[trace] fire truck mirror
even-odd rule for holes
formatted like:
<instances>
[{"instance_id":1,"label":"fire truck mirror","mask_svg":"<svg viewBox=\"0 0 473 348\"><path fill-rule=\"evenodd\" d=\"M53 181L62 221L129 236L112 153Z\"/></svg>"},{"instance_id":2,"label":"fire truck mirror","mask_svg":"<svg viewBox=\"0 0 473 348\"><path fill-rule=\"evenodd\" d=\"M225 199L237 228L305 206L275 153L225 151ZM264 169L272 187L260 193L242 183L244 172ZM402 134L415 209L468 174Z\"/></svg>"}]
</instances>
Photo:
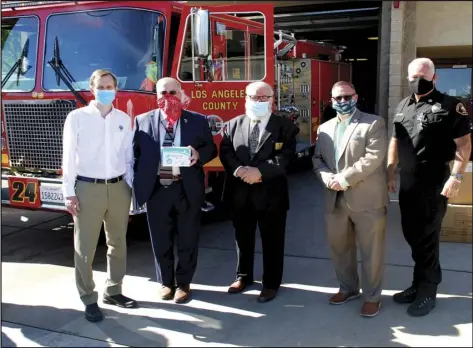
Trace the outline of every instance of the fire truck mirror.
<instances>
[{"instance_id":1,"label":"fire truck mirror","mask_svg":"<svg viewBox=\"0 0 473 348\"><path fill-rule=\"evenodd\" d=\"M207 58L211 53L210 47L211 37L210 24L209 11L207 10L193 8L193 15L191 16L192 26L192 33L194 41L194 54L196 57Z\"/></svg>"}]
</instances>

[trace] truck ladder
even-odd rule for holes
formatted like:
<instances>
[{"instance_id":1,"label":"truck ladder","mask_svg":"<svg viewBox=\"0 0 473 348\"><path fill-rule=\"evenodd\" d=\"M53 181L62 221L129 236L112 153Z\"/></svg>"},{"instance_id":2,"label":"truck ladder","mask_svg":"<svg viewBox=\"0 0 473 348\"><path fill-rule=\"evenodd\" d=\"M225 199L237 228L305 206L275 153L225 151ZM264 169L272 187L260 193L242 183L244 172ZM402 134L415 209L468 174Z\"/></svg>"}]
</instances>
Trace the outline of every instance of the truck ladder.
<instances>
[{"instance_id":1,"label":"truck ladder","mask_svg":"<svg viewBox=\"0 0 473 348\"><path fill-rule=\"evenodd\" d=\"M278 36L279 36L278 40L274 43L274 50L278 51L276 53L277 57L282 57L290 51L295 46L297 42L294 36L294 33L288 34L282 32L282 30L278 30L280 31L273 33ZM281 50L277 50L279 46L284 41L282 40L286 40L290 42L283 48Z\"/></svg>"}]
</instances>

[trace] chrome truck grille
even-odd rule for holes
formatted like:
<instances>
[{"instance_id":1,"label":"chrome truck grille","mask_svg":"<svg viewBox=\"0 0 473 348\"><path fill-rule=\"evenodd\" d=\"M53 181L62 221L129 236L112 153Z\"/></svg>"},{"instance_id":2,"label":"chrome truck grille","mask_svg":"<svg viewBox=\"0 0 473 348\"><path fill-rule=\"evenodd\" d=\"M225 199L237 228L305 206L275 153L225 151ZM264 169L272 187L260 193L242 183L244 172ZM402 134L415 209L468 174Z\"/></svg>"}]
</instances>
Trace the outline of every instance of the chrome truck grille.
<instances>
[{"instance_id":1,"label":"chrome truck grille","mask_svg":"<svg viewBox=\"0 0 473 348\"><path fill-rule=\"evenodd\" d=\"M62 156L62 144L63 126L68 113L76 109L76 102L73 100L35 100L21 101L3 101L3 106L11 165L12 167L33 169L50 170L58 170L61 168Z\"/></svg>"}]
</instances>

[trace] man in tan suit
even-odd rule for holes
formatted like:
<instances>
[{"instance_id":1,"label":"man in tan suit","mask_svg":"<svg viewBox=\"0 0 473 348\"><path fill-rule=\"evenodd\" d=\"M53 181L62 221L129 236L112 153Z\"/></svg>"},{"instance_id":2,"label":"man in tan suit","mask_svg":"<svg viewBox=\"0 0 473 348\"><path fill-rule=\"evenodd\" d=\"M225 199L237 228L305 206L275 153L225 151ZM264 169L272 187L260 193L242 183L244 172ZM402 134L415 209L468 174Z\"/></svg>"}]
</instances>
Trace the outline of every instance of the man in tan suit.
<instances>
[{"instance_id":1,"label":"man in tan suit","mask_svg":"<svg viewBox=\"0 0 473 348\"><path fill-rule=\"evenodd\" d=\"M362 285L364 301L361 311L361 316L372 317L379 313L384 267L384 247L388 194L386 186L386 172L383 163L387 149L387 135L385 123L381 117L359 111L356 107L358 96L352 84L340 80L332 87L332 106L337 112L337 116L319 127L315 154L313 159L314 171L327 189L325 197L327 232L331 255L340 284L339 292L329 299L330 304L341 304L360 296L357 262L357 241L361 252L362 270Z\"/></svg>"}]
</instances>

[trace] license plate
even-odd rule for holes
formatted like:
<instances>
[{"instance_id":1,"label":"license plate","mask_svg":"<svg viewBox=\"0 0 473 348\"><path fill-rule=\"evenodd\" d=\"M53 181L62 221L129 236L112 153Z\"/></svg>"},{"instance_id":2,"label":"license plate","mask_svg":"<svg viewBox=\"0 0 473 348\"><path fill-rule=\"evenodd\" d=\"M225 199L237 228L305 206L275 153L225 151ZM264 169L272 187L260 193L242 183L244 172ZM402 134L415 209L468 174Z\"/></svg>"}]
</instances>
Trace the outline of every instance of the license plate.
<instances>
[{"instance_id":1,"label":"license plate","mask_svg":"<svg viewBox=\"0 0 473 348\"><path fill-rule=\"evenodd\" d=\"M40 188L41 201L44 203L62 203L64 202L64 198L62 188L61 186L49 186L41 185Z\"/></svg>"}]
</instances>

